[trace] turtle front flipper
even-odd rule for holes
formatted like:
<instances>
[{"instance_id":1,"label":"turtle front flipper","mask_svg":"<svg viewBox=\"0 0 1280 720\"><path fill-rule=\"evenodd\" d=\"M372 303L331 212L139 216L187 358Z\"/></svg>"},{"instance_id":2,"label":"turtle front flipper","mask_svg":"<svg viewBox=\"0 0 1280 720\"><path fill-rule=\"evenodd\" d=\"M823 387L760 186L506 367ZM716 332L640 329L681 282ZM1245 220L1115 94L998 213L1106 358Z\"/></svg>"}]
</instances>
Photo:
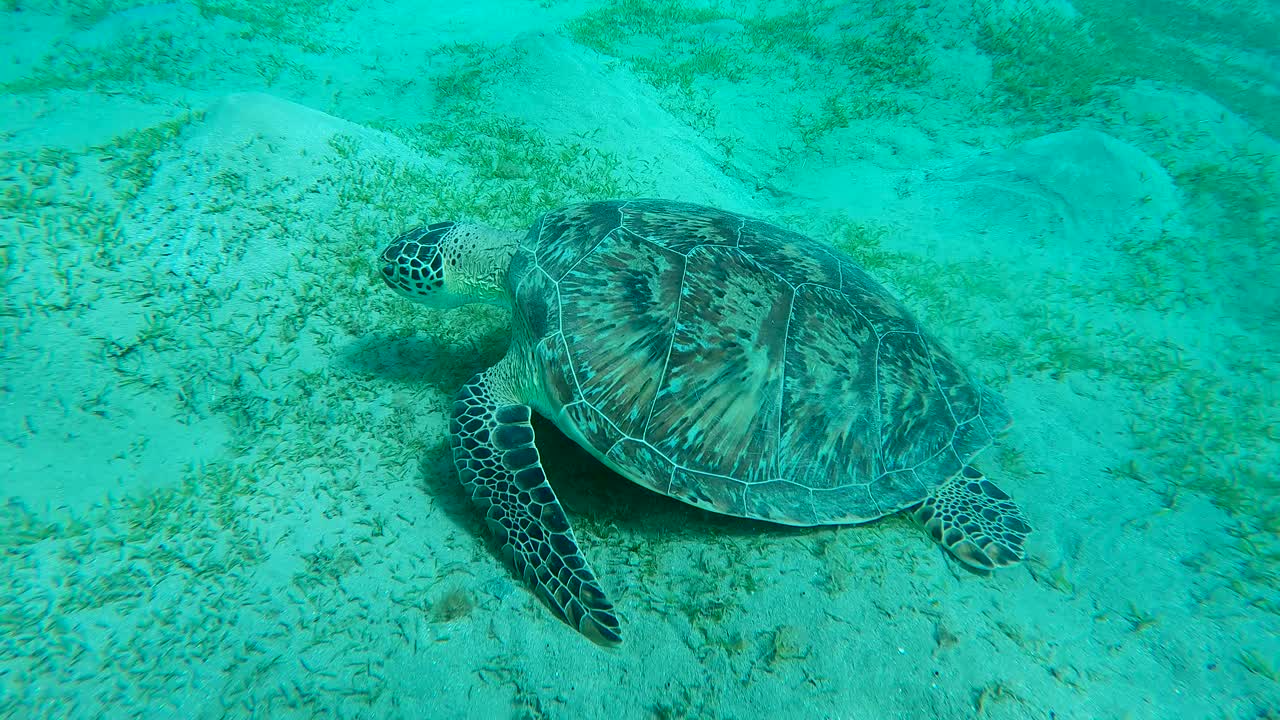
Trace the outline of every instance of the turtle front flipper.
<instances>
[{"instance_id":1,"label":"turtle front flipper","mask_svg":"<svg viewBox=\"0 0 1280 720\"><path fill-rule=\"evenodd\" d=\"M462 388L454 403L450 434L453 458L462 483L478 506L485 510L486 523L502 544L502 552L518 573L559 616L594 642L610 646L621 642L619 624L614 611L580 549L565 514L544 473L534 441L530 406L505 400L490 379L493 369L476 375Z\"/></svg>"},{"instance_id":2,"label":"turtle front flipper","mask_svg":"<svg viewBox=\"0 0 1280 720\"><path fill-rule=\"evenodd\" d=\"M1023 545L1032 528L1011 498L975 468L966 465L960 473L940 487L919 505L911 509L912 516L922 524L931 537L967 565L976 569L985 570L1016 564L1024 559Z\"/></svg>"}]
</instances>

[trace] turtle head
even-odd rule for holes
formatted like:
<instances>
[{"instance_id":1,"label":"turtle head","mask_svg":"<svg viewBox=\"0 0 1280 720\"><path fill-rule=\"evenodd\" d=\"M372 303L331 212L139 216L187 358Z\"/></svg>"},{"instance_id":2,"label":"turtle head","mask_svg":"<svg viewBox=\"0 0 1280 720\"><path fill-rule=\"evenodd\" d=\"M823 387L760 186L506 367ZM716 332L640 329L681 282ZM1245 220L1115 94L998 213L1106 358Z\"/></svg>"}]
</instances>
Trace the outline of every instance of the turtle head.
<instances>
[{"instance_id":1,"label":"turtle head","mask_svg":"<svg viewBox=\"0 0 1280 720\"><path fill-rule=\"evenodd\" d=\"M400 295L431 307L446 308L477 302L505 304L509 296L505 286L506 271L517 247L519 235L472 224L441 222L407 231L398 236L383 250L381 274L387 285Z\"/></svg>"}]
</instances>

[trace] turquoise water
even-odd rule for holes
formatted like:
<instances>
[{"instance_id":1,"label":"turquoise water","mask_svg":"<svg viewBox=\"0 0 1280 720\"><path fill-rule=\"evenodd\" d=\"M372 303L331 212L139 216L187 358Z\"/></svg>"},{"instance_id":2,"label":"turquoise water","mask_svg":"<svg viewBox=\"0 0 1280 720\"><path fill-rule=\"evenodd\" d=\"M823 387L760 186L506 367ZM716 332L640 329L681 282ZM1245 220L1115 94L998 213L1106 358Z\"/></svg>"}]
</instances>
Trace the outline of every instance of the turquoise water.
<instances>
[{"instance_id":1,"label":"turquoise water","mask_svg":"<svg viewBox=\"0 0 1280 720\"><path fill-rule=\"evenodd\" d=\"M1280 717L1280 401L1277 9L1272 4L936 3L684 3L486 2L459 8L434 4L6 2L0 14L0 718L1249 718ZM985 576L968 572L901 514L862 526L792 528L708 513L626 482L546 422L534 422L543 465L620 620L624 643L602 649L556 618L511 571L463 492L449 458L448 415L459 386L507 352L508 315L501 307L421 308L386 290L376 255L402 229L453 218L519 231L549 209L580 200L628 197L683 199L766 219L844 251L886 286L980 379L1002 395L1016 424L977 463L1015 499L1033 526L1024 563Z\"/></svg>"}]
</instances>

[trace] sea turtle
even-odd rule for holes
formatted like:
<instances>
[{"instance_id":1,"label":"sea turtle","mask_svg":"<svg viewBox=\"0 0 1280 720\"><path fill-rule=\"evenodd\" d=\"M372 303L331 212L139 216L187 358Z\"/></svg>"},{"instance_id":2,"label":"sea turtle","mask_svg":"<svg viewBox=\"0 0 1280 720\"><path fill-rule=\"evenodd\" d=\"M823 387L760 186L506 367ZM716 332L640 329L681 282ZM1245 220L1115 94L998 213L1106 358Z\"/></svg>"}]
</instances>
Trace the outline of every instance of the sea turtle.
<instances>
[{"instance_id":1,"label":"sea turtle","mask_svg":"<svg viewBox=\"0 0 1280 720\"><path fill-rule=\"evenodd\" d=\"M1010 497L968 463L1011 422L1001 398L972 378L884 287L837 249L769 223L727 211L675 201L644 199L583 203L547 212L524 234L457 222L440 222L399 235L381 254L383 279L399 295L439 308L484 301L512 308L512 342L504 359L468 380L453 402L450 440L457 473L517 572L559 616L595 642L608 645L622 640L613 607L589 566L541 465L530 420L536 410L606 465L640 485L709 511L797 526L862 523L906 509L932 538L970 567L988 569L1020 562L1030 526Z\"/></svg>"}]
</instances>

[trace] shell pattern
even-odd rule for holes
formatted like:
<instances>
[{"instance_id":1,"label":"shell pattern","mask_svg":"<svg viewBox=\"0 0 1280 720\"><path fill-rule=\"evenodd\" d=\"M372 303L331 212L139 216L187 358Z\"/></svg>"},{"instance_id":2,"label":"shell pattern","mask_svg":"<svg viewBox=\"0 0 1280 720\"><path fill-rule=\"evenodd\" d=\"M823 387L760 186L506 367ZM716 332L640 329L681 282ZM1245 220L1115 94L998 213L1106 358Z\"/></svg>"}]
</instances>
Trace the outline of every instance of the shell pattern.
<instances>
[{"instance_id":1,"label":"shell pattern","mask_svg":"<svg viewBox=\"0 0 1280 720\"><path fill-rule=\"evenodd\" d=\"M795 525L865 522L915 505L957 473L1010 423L1001 398L975 381L884 287L837 249L766 222L712 208L662 199L582 203L545 214L522 240L506 279L515 299L515 346L531 361L531 404L613 469L645 487L716 512Z\"/></svg>"}]
</instances>

